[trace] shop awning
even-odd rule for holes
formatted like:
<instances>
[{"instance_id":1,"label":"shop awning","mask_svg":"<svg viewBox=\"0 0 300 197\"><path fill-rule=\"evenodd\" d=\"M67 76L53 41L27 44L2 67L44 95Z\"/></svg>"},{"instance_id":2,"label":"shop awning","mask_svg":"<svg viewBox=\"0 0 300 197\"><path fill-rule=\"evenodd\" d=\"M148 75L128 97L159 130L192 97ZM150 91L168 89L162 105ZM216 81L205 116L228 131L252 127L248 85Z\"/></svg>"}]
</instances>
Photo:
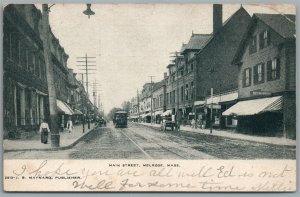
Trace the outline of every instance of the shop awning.
<instances>
[{"instance_id":1,"label":"shop awning","mask_svg":"<svg viewBox=\"0 0 300 197\"><path fill-rule=\"evenodd\" d=\"M64 102L57 99L56 102L57 100L57 104L58 112L68 115L72 115L74 113L72 109L70 108L72 107L67 106L69 105Z\"/></svg>"},{"instance_id":2,"label":"shop awning","mask_svg":"<svg viewBox=\"0 0 300 197\"><path fill-rule=\"evenodd\" d=\"M163 115L161 116L168 116L172 114L172 110L167 110L161 114Z\"/></svg>"},{"instance_id":3,"label":"shop awning","mask_svg":"<svg viewBox=\"0 0 300 197\"><path fill-rule=\"evenodd\" d=\"M164 114L163 113L163 111L155 111L154 114L155 112L155 116L160 115Z\"/></svg>"},{"instance_id":4,"label":"shop awning","mask_svg":"<svg viewBox=\"0 0 300 197\"><path fill-rule=\"evenodd\" d=\"M76 109L73 110L73 115L82 115L83 114L80 110Z\"/></svg>"},{"instance_id":5,"label":"shop awning","mask_svg":"<svg viewBox=\"0 0 300 197\"><path fill-rule=\"evenodd\" d=\"M205 104L205 101L195 101L194 104L194 106L200 106Z\"/></svg>"},{"instance_id":6,"label":"shop awning","mask_svg":"<svg viewBox=\"0 0 300 197\"><path fill-rule=\"evenodd\" d=\"M230 108L223 112L222 115L226 116L233 115L242 116L253 115L261 113L268 112L278 111L282 109L282 98L281 96L277 96L275 97L266 98L251 100L245 101L241 101L234 105Z\"/></svg>"}]
</instances>

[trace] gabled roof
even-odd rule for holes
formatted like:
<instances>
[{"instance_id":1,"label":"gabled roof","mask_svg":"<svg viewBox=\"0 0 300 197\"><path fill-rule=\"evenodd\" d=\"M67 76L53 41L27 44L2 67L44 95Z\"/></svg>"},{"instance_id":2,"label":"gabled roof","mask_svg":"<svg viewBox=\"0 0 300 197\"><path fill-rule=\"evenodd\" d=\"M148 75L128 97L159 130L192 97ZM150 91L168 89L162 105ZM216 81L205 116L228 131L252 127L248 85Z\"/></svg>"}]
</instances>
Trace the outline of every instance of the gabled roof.
<instances>
[{"instance_id":1,"label":"gabled roof","mask_svg":"<svg viewBox=\"0 0 300 197\"><path fill-rule=\"evenodd\" d=\"M295 15L291 15L273 14L262 14L254 13L252 17L246 32L245 32L243 41L241 42L236 54L234 58L232 63L235 64L238 62L241 55L244 51L247 38L251 30L256 23L254 21L259 20L279 34L282 38L287 39L295 39L296 30L295 23Z\"/></svg>"},{"instance_id":2,"label":"gabled roof","mask_svg":"<svg viewBox=\"0 0 300 197\"><path fill-rule=\"evenodd\" d=\"M241 6L240 9L239 9L232 15L223 23L221 28L219 28L219 30L209 38L207 42L204 46L203 49L198 52L198 54L202 52L201 51L205 49L205 47L207 47L218 34L222 34L222 32L224 32L226 28L226 27L230 25L231 21L233 21L233 19L237 19L237 20L241 17L249 17L250 20L251 17L247 11Z\"/></svg>"},{"instance_id":3,"label":"gabled roof","mask_svg":"<svg viewBox=\"0 0 300 197\"><path fill-rule=\"evenodd\" d=\"M182 53L184 53L188 50L201 50L206 45L208 41L212 36L211 34L192 34L192 35L189 41L182 49Z\"/></svg>"},{"instance_id":4,"label":"gabled roof","mask_svg":"<svg viewBox=\"0 0 300 197\"><path fill-rule=\"evenodd\" d=\"M284 38L294 38L295 34L296 34L295 21L295 15L291 15L273 14L254 14L253 18L254 17L258 18Z\"/></svg>"}]
</instances>

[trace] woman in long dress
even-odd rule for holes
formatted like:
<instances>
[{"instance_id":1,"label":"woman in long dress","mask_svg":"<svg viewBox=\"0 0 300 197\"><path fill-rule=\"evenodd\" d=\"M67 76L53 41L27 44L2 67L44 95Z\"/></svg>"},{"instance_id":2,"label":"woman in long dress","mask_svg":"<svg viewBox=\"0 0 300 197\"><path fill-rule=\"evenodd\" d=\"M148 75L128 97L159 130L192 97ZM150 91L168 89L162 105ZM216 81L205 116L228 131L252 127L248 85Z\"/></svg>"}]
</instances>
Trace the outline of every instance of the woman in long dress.
<instances>
[{"instance_id":1,"label":"woman in long dress","mask_svg":"<svg viewBox=\"0 0 300 197\"><path fill-rule=\"evenodd\" d=\"M40 126L39 132L41 133L41 143L47 144L48 140L48 134L50 131L48 123L46 123L43 119L42 122Z\"/></svg>"},{"instance_id":2,"label":"woman in long dress","mask_svg":"<svg viewBox=\"0 0 300 197\"><path fill-rule=\"evenodd\" d=\"M73 128L73 124L71 118L70 116L67 122L67 128L69 132L70 133L71 133Z\"/></svg>"}]
</instances>

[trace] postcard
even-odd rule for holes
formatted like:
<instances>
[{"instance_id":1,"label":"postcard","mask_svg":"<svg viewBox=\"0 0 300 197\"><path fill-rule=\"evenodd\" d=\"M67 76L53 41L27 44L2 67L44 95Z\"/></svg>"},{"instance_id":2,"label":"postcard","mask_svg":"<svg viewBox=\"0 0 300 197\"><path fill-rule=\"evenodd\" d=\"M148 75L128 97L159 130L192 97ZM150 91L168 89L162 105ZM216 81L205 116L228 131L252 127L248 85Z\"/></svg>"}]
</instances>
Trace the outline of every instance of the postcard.
<instances>
[{"instance_id":1,"label":"postcard","mask_svg":"<svg viewBox=\"0 0 300 197\"><path fill-rule=\"evenodd\" d=\"M3 4L3 189L7 192L225 192L296 192L296 7L292 4L158 4Z\"/></svg>"}]
</instances>

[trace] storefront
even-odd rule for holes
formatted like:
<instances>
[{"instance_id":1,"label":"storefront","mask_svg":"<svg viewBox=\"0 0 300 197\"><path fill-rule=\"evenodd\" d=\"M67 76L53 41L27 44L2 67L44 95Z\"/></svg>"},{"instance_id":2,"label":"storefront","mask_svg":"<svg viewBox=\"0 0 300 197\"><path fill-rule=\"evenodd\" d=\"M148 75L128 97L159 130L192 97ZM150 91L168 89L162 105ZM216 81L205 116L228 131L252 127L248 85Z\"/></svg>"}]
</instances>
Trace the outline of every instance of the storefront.
<instances>
[{"instance_id":1,"label":"storefront","mask_svg":"<svg viewBox=\"0 0 300 197\"><path fill-rule=\"evenodd\" d=\"M238 123L237 129L239 132L246 133L261 135L276 136L282 136L283 132L283 115L282 110L283 100L282 96L274 96L276 97L271 97L256 99L251 100L241 101L237 103L228 109L224 113L223 111L223 116L232 116L237 117Z\"/></svg>"},{"instance_id":2,"label":"storefront","mask_svg":"<svg viewBox=\"0 0 300 197\"><path fill-rule=\"evenodd\" d=\"M67 120L68 122L68 117L71 117L74 113L74 112L70 106L66 103L62 101L57 99L56 101L57 103L57 107L58 113L60 117L60 124L61 128L65 128L66 126Z\"/></svg>"}]
</instances>

